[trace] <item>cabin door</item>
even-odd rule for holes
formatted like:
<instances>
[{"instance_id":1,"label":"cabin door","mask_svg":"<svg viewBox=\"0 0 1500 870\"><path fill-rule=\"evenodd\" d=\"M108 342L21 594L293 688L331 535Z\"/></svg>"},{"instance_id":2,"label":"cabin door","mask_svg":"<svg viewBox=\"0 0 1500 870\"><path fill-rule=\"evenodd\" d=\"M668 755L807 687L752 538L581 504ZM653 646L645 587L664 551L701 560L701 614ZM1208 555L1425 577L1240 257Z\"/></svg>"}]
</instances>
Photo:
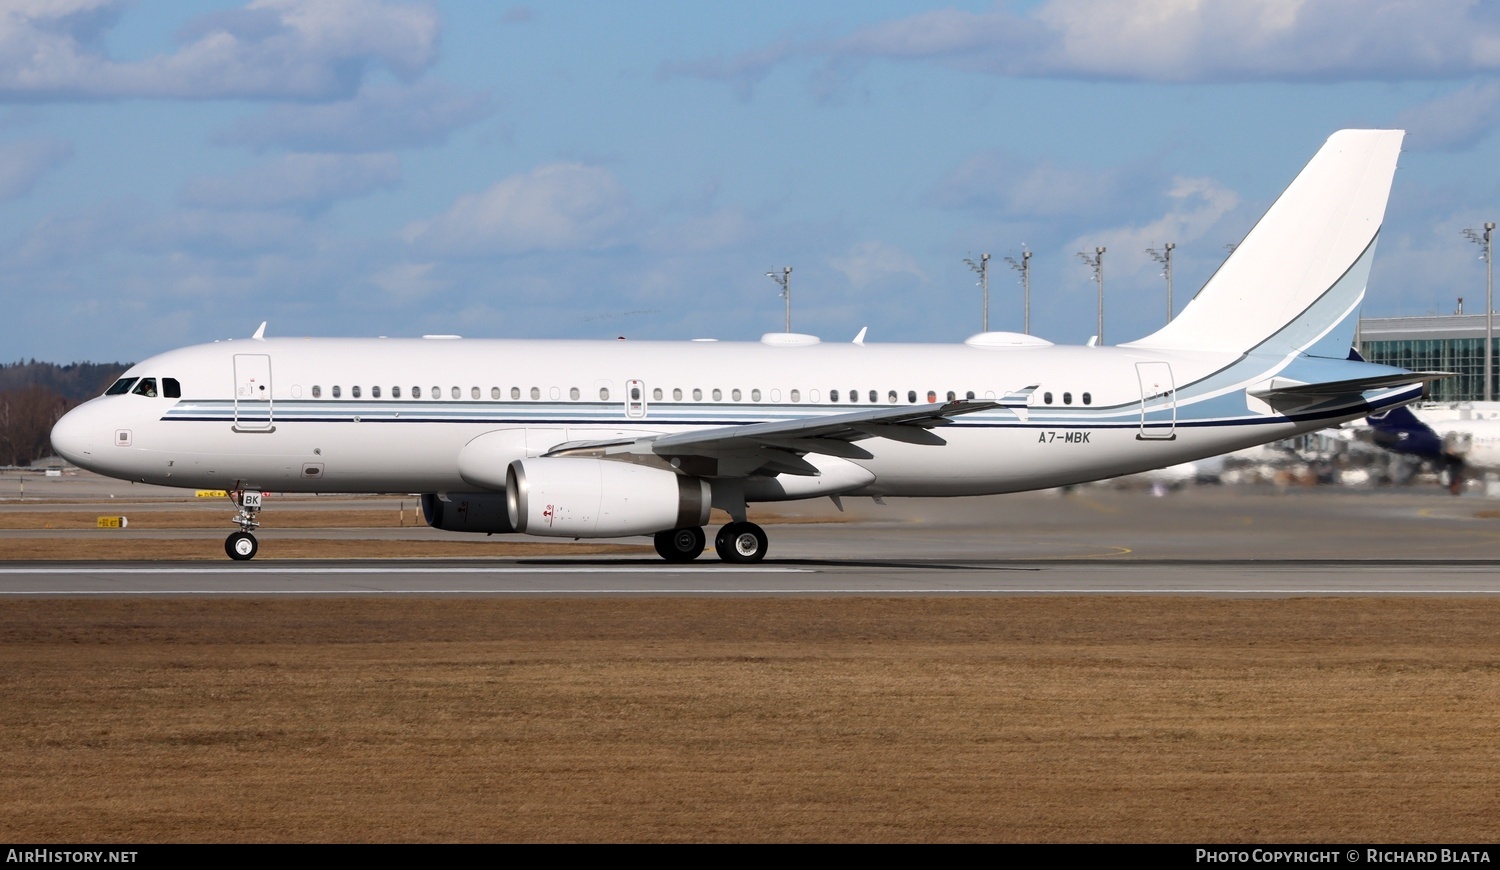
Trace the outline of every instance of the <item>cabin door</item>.
<instances>
[{"instance_id":1,"label":"cabin door","mask_svg":"<svg viewBox=\"0 0 1500 870\"><path fill-rule=\"evenodd\" d=\"M1176 408L1176 391L1170 364L1165 362L1138 362L1136 366L1142 395L1140 424L1138 440L1175 440Z\"/></svg>"},{"instance_id":2,"label":"cabin door","mask_svg":"<svg viewBox=\"0 0 1500 870\"><path fill-rule=\"evenodd\" d=\"M274 428L273 423L271 367L269 354L235 354L234 359L234 430L239 431L270 431Z\"/></svg>"}]
</instances>

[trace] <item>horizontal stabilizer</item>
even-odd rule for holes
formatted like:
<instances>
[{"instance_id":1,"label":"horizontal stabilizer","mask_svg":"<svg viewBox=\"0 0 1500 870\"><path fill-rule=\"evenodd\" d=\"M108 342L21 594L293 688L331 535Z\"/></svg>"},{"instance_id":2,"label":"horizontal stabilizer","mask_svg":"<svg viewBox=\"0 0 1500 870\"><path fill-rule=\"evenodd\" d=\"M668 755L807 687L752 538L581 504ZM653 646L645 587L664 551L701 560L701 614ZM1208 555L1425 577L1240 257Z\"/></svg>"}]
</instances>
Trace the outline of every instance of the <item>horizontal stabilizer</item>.
<instances>
[{"instance_id":1,"label":"horizontal stabilizer","mask_svg":"<svg viewBox=\"0 0 1500 870\"><path fill-rule=\"evenodd\" d=\"M1331 382L1303 383L1284 378L1273 378L1266 384L1246 390L1250 395L1273 403L1279 398L1315 400L1354 395L1373 390L1426 383L1451 377L1453 373L1439 372L1409 372L1396 375L1385 375Z\"/></svg>"}]
</instances>

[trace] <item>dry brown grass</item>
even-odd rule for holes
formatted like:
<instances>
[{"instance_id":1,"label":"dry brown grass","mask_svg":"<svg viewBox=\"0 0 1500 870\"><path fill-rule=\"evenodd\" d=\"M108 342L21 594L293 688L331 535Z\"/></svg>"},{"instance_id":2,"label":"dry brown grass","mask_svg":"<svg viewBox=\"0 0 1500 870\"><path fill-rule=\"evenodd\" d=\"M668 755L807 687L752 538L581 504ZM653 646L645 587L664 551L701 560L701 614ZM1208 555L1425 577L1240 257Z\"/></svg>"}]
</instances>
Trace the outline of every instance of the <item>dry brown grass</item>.
<instances>
[{"instance_id":1,"label":"dry brown grass","mask_svg":"<svg viewBox=\"0 0 1500 870\"><path fill-rule=\"evenodd\" d=\"M12 600L0 602L0 838L16 841L612 841L833 840L1493 842L1500 833L1500 609L1483 600L1051 598L987 599L327 600Z\"/></svg>"}]
</instances>

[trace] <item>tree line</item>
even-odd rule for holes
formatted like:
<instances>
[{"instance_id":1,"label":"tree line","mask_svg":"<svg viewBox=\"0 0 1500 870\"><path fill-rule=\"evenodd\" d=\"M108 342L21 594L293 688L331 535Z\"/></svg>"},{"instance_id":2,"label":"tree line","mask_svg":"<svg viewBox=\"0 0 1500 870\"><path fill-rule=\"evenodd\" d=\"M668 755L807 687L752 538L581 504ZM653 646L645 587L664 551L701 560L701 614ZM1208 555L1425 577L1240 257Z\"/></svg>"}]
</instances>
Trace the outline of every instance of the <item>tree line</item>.
<instances>
[{"instance_id":1,"label":"tree line","mask_svg":"<svg viewBox=\"0 0 1500 870\"><path fill-rule=\"evenodd\" d=\"M62 365L32 360L0 365L0 465L23 466L53 453L50 442L50 429L66 411L88 399L101 394L131 364L82 362Z\"/></svg>"}]
</instances>

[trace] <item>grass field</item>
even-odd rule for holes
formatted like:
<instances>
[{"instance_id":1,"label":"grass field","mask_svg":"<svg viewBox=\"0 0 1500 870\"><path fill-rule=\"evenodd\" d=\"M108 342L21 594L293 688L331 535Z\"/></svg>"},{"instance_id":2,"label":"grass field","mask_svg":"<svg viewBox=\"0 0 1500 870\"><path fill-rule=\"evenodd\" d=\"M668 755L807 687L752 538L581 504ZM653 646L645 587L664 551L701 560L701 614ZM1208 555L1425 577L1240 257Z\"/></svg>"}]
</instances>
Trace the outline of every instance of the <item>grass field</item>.
<instances>
[{"instance_id":1,"label":"grass field","mask_svg":"<svg viewBox=\"0 0 1500 870\"><path fill-rule=\"evenodd\" d=\"M1352 599L1243 600L1106 598L900 599L422 600L9 600L0 602L0 837L13 841L959 841L1492 842L1500 835L1500 611L1484 601Z\"/></svg>"}]
</instances>

